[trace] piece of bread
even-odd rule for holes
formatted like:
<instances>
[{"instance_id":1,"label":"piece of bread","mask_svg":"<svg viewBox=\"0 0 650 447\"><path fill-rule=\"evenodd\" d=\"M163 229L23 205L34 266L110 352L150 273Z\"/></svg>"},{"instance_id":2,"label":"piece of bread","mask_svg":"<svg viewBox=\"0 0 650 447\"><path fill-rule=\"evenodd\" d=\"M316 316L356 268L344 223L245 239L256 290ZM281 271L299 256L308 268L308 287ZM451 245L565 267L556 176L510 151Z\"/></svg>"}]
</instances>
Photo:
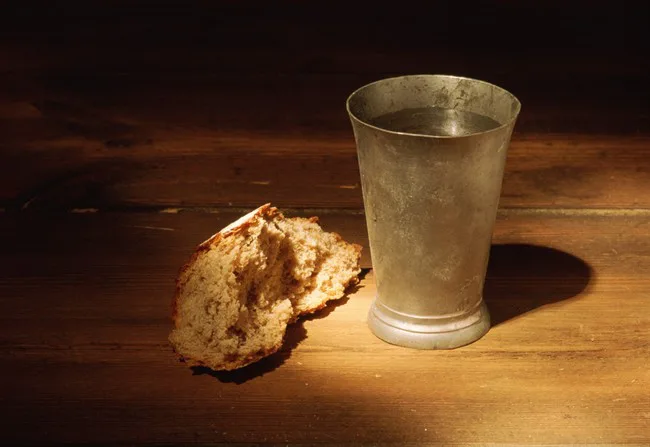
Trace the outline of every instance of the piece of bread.
<instances>
[{"instance_id":1,"label":"piece of bread","mask_svg":"<svg viewBox=\"0 0 650 447\"><path fill-rule=\"evenodd\" d=\"M358 281L361 246L344 242L338 234L324 232L317 223L317 218L285 218L277 209L266 204L232 223L200 245L180 273L173 302L173 317L174 327L169 338L176 352L191 366L206 366L216 370L231 370L245 366L277 351L282 345L287 326L301 315L313 312L324 307L329 300L341 298L346 288Z\"/></svg>"}]
</instances>

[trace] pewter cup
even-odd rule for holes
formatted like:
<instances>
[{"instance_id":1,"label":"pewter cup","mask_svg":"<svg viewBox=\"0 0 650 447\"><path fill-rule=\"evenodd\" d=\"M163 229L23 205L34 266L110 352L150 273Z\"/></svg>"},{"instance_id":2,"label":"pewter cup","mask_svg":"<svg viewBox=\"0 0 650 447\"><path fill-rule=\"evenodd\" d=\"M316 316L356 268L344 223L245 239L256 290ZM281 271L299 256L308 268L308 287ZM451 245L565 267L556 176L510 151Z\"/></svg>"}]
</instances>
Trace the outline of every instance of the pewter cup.
<instances>
[{"instance_id":1,"label":"pewter cup","mask_svg":"<svg viewBox=\"0 0 650 447\"><path fill-rule=\"evenodd\" d=\"M372 262L377 285L377 295L368 314L368 325L376 336L392 344L421 349L449 349L472 343L484 335L490 327L490 318L482 294L507 151L513 128L521 106L517 98L504 89L483 81L453 76L433 75L414 75L381 80L358 89L347 99L347 108L352 124L356 141ZM409 109L423 110L436 107L444 119L432 125L441 132L423 132L402 126L393 128L391 122L381 118ZM494 126L486 130L475 130L463 125L462 118L467 111L494 120Z\"/></svg>"}]
</instances>

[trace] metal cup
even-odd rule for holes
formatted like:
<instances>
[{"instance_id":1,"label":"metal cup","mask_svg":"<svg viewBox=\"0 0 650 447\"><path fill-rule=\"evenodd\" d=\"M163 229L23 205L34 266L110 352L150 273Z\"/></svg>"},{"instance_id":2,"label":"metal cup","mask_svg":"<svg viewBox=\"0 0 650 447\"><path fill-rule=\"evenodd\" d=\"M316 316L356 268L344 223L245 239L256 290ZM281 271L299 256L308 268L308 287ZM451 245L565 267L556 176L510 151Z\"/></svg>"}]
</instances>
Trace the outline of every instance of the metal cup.
<instances>
[{"instance_id":1,"label":"metal cup","mask_svg":"<svg viewBox=\"0 0 650 447\"><path fill-rule=\"evenodd\" d=\"M347 108L352 124L356 141L371 255L377 286L377 295L369 311L368 324L375 335L391 344L422 349L449 349L465 345L477 340L489 330L490 318L482 294L507 151L512 131L521 106L517 98L505 90L487 82L454 76L432 75L416 75L381 80L358 89L347 99ZM499 124L490 130L458 136L439 136L402 132L372 125L379 116L406 109L432 106L476 113L491 118Z\"/></svg>"}]
</instances>

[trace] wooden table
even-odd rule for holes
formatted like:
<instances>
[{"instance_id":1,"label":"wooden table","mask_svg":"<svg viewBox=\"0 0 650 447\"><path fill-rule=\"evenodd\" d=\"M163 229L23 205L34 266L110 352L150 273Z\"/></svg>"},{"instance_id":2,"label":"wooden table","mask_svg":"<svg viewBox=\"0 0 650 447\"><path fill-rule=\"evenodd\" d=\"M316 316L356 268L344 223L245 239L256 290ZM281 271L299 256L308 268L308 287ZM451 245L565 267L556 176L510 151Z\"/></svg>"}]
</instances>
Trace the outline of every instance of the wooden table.
<instances>
[{"instance_id":1,"label":"wooden table","mask_svg":"<svg viewBox=\"0 0 650 447\"><path fill-rule=\"evenodd\" d=\"M303 444L552 445L576 443L592 445L650 445L650 129L646 107L649 102L647 46L639 36L640 15L625 9L539 6L540 22L520 22L528 7L498 3L463 19L476 33L457 42L447 24L430 31L418 10L398 13L405 35L395 41L380 32L395 20L395 11L378 12L363 22L363 8L293 6L289 12L266 6L131 7L79 3L35 11L24 5L4 14L0 92L0 340L2 431L6 444ZM167 342L174 277L197 243L251 208L269 200L293 215L319 215L324 227L368 247L353 139L343 107L345 95L365 82L401 72L451 72L489 79L514 91L525 104L510 151L484 294L495 324L486 336L470 346L450 351L419 351L394 347L378 340L366 329L365 316L376 289L367 248L362 283L344 298L290 327L281 352L231 374L192 370L177 361ZM472 38L492 29L502 41L515 31L521 38L487 52L474 48ZM359 31L357 40L331 31L333 23ZM549 20L555 33L539 37ZM447 17L454 17L456 6L447 6ZM616 30L605 38L598 29Z\"/></svg>"}]
</instances>

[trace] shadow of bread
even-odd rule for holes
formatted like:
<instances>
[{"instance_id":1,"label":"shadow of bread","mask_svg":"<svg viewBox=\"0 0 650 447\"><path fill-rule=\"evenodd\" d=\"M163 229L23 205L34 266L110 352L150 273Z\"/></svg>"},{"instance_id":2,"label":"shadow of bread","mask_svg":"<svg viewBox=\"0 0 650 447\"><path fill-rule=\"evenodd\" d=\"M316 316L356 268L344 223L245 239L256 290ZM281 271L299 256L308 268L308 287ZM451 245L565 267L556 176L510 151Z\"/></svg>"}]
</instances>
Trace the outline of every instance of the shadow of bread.
<instances>
[{"instance_id":1,"label":"shadow of bread","mask_svg":"<svg viewBox=\"0 0 650 447\"><path fill-rule=\"evenodd\" d=\"M293 350L303 341L308 338L307 332L304 326L304 322L319 319L325 318L333 312L339 307L347 303L352 295L363 287L361 282L371 269L362 269L359 278L359 282L349 287L346 291L345 295L339 299L330 301L325 307L312 314L306 315L302 317L294 323L288 326L282 347L278 351L271 355L245 367L230 371L215 371L207 367L192 367L193 375L208 375L213 377L224 383L232 383L241 384L276 370L290 358Z\"/></svg>"}]
</instances>

